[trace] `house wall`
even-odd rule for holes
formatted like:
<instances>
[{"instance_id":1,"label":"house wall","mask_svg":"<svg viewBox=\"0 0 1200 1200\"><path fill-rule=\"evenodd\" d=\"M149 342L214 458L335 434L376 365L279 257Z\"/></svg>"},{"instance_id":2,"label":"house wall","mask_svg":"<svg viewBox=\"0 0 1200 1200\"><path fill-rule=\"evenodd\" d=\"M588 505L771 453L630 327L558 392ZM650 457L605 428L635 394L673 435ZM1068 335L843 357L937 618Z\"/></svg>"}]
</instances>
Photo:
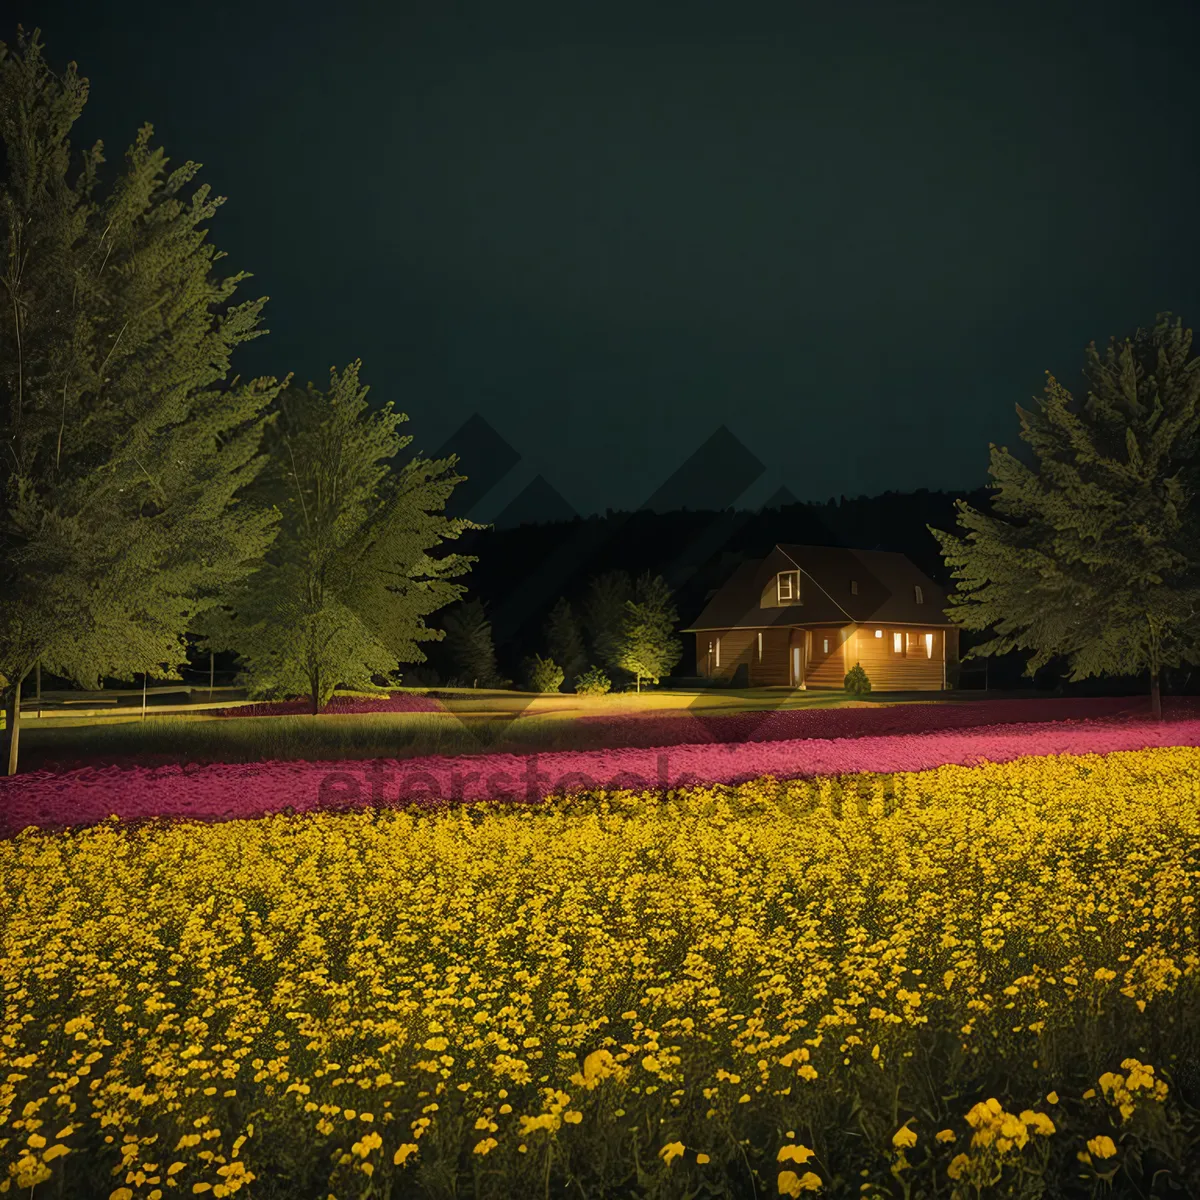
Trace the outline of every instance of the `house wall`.
<instances>
[{"instance_id":1,"label":"house wall","mask_svg":"<svg viewBox=\"0 0 1200 1200\"><path fill-rule=\"evenodd\" d=\"M810 630L781 627L762 630L763 648L759 659L757 628L701 632L695 635L697 673L729 683L741 667L748 687L791 686L790 654L793 640L802 647L805 683L808 688L843 688L845 674L860 661L875 691L906 691L939 690L948 685L946 669L958 661L958 629L916 626L874 625ZM839 641L824 662L813 663L811 636L835 635ZM894 632L903 634L905 653L897 656L892 650ZM925 657L924 634L933 633L932 658ZM720 667L715 664L716 639L721 638ZM715 652L710 672L708 647L711 640ZM875 628L883 629L883 638L874 638ZM910 635L916 635L916 644L910 643Z\"/></svg>"},{"instance_id":2,"label":"house wall","mask_svg":"<svg viewBox=\"0 0 1200 1200\"><path fill-rule=\"evenodd\" d=\"M824 626L808 631L808 655L806 659L806 687L843 689L846 670L845 646L853 631L853 627L842 628ZM830 638L830 652L826 657L819 646L814 644L815 638Z\"/></svg>"},{"instance_id":3,"label":"house wall","mask_svg":"<svg viewBox=\"0 0 1200 1200\"><path fill-rule=\"evenodd\" d=\"M755 687L776 686L789 686L791 682L789 659L791 630L787 628L762 629L763 648L760 662L757 652L757 632L752 650L753 655L750 668L750 684Z\"/></svg>"},{"instance_id":4,"label":"house wall","mask_svg":"<svg viewBox=\"0 0 1200 1200\"><path fill-rule=\"evenodd\" d=\"M943 655L948 647L956 655L956 629L948 639L947 630L936 627L859 625L846 644L847 671L857 662L861 663L875 691L941 690L944 685L944 670ZM893 635L898 632L902 635L905 653L899 656L893 652ZM933 634L932 657L926 657L924 638L927 633ZM883 636L877 639L874 634L876 628L883 630ZM916 636L916 645L912 645L912 635Z\"/></svg>"},{"instance_id":5,"label":"house wall","mask_svg":"<svg viewBox=\"0 0 1200 1200\"><path fill-rule=\"evenodd\" d=\"M697 667L699 675L706 675L716 680L731 681L740 666L749 684L750 672L757 650L757 630L743 629L728 630L697 633ZM716 663L716 642L720 638L720 665ZM710 660L708 649L710 640L713 646L713 653Z\"/></svg>"}]
</instances>

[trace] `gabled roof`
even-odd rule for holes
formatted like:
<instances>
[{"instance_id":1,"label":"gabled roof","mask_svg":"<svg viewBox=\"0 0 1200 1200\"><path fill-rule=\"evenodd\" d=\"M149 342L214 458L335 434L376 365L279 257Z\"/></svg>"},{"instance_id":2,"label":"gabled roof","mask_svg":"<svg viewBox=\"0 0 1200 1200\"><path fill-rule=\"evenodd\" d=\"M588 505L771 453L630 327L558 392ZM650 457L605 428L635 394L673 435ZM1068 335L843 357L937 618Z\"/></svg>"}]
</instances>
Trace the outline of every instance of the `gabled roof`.
<instances>
[{"instance_id":1,"label":"gabled roof","mask_svg":"<svg viewBox=\"0 0 1200 1200\"><path fill-rule=\"evenodd\" d=\"M682 632L719 629L859 623L887 623L951 626L944 610L947 605L945 592L901 553L780 543L764 558L743 562L711 598L691 626ZM776 572L793 567L800 569L803 604L761 608L762 589ZM915 602L915 586L922 588L923 604ZM857 593L852 593L851 582L857 581Z\"/></svg>"}]
</instances>

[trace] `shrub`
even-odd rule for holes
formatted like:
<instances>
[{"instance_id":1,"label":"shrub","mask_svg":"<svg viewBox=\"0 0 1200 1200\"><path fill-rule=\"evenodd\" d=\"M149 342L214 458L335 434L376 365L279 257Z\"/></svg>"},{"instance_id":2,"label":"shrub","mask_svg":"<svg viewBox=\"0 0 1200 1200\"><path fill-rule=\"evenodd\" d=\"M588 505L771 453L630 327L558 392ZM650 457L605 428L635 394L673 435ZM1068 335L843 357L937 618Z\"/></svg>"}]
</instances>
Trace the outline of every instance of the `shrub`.
<instances>
[{"instance_id":1,"label":"shrub","mask_svg":"<svg viewBox=\"0 0 1200 1200\"><path fill-rule=\"evenodd\" d=\"M587 695L600 695L607 694L611 688L611 682L608 676L600 667L592 666L575 680L575 689L578 694Z\"/></svg>"},{"instance_id":2,"label":"shrub","mask_svg":"<svg viewBox=\"0 0 1200 1200\"><path fill-rule=\"evenodd\" d=\"M551 659L536 655L525 660L524 672L528 690L539 693L558 692L564 680L564 671Z\"/></svg>"},{"instance_id":3,"label":"shrub","mask_svg":"<svg viewBox=\"0 0 1200 1200\"><path fill-rule=\"evenodd\" d=\"M844 684L845 690L851 694L858 695L869 693L872 685L861 663L856 662L855 666L845 675Z\"/></svg>"}]
</instances>

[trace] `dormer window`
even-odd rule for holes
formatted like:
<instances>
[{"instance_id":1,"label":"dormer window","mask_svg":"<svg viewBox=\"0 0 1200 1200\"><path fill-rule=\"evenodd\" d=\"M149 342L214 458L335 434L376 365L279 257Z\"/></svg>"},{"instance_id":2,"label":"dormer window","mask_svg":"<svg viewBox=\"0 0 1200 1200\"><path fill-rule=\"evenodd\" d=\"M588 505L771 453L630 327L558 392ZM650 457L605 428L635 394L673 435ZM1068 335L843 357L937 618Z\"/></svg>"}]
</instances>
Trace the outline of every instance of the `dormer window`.
<instances>
[{"instance_id":1,"label":"dormer window","mask_svg":"<svg viewBox=\"0 0 1200 1200\"><path fill-rule=\"evenodd\" d=\"M851 594L856 595L858 594L858 584L857 580L852 580L850 584L850 588Z\"/></svg>"},{"instance_id":2,"label":"dormer window","mask_svg":"<svg viewBox=\"0 0 1200 1200\"><path fill-rule=\"evenodd\" d=\"M923 604L923 595L922 588L917 584L914 588L914 596L916 604Z\"/></svg>"},{"instance_id":3,"label":"dormer window","mask_svg":"<svg viewBox=\"0 0 1200 1200\"><path fill-rule=\"evenodd\" d=\"M800 604L799 571L787 571L777 574L777 599L779 604Z\"/></svg>"}]
</instances>

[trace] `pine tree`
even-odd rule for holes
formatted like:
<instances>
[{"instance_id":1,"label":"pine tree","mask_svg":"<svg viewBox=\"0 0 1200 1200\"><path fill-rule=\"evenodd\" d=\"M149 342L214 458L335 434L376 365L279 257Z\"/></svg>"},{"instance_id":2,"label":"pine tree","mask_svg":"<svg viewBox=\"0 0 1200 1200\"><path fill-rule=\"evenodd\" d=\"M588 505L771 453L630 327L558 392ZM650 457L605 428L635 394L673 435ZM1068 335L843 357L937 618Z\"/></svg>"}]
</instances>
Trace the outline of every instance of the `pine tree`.
<instances>
[{"instance_id":1,"label":"pine tree","mask_svg":"<svg viewBox=\"0 0 1200 1200\"><path fill-rule=\"evenodd\" d=\"M679 660L683 652L675 636L675 627L678 617L669 588L663 578L647 573L637 579L635 598L628 601L617 654L617 666L636 676L638 692L643 677L656 684Z\"/></svg>"},{"instance_id":2,"label":"pine tree","mask_svg":"<svg viewBox=\"0 0 1200 1200\"><path fill-rule=\"evenodd\" d=\"M494 647L492 628L480 600L476 599L459 605L447 612L444 621L446 640L446 655L453 669L465 685L469 681L472 686L497 687L501 684Z\"/></svg>"},{"instance_id":3,"label":"pine tree","mask_svg":"<svg viewBox=\"0 0 1200 1200\"><path fill-rule=\"evenodd\" d=\"M634 598L633 585L628 572L614 569L591 579L583 606L583 624L592 660L611 670L620 670L619 658L628 602Z\"/></svg>"},{"instance_id":4,"label":"pine tree","mask_svg":"<svg viewBox=\"0 0 1200 1200\"><path fill-rule=\"evenodd\" d=\"M0 187L0 276L4 294L0 309L0 685L7 710L5 760L9 774L17 770L20 686L34 664L88 687L146 672L177 679L189 623L264 552L274 532L272 515L239 498L262 464L258 453L265 411L280 387L274 380L229 381L230 355L238 345L258 335L262 300L232 302L244 274L217 275L218 252L207 239L207 224L223 201L192 185L199 167L189 161L173 169L143 126L110 187L100 187L101 145L85 152L73 170L69 136L86 103L88 87L72 63L61 76L49 69L37 34L20 34L15 48L0 44L0 131L5 155Z\"/></svg>"},{"instance_id":5,"label":"pine tree","mask_svg":"<svg viewBox=\"0 0 1200 1200\"><path fill-rule=\"evenodd\" d=\"M1066 657L1073 681L1100 674L1150 673L1152 711L1161 717L1160 674L1164 667L1200 661L1200 543L1197 539L1196 479L1197 431L1200 426L1200 359L1190 357L1191 332L1161 313L1156 326L1120 343L1114 338L1102 356L1093 342L1086 353L1087 396L1079 401L1050 375L1039 412L1018 408L1023 438L1032 448L1039 465L1031 470L1005 449L990 448L994 516L958 503L962 539L932 529L959 586L947 614L963 629L995 632L994 638L974 648L967 657L1000 655L1019 648L1033 651L1025 672L1031 676L1057 654Z\"/></svg>"},{"instance_id":6,"label":"pine tree","mask_svg":"<svg viewBox=\"0 0 1200 1200\"><path fill-rule=\"evenodd\" d=\"M545 638L548 656L563 669L565 678L572 680L587 667L587 659L583 638L570 603L561 596L551 611L546 623Z\"/></svg>"},{"instance_id":7,"label":"pine tree","mask_svg":"<svg viewBox=\"0 0 1200 1200\"><path fill-rule=\"evenodd\" d=\"M523 663L526 686L530 691L538 693L552 693L560 691L564 678L564 673L561 667L554 661L535 654Z\"/></svg>"},{"instance_id":8,"label":"pine tree","mask_svg":"<svg viewBox=\"0 0 1200 1200\"><path fill-rule=\"evenodd\" d=\"M472 560L458 554L435 558L431 552L472 524L442 515L447 500L462 477L453 473L454 461L415 458L396 468L392 463L412 439L398 431L407 418L389 404L372 413L356 362L340 374L333 369L328 390L288 388L266 437L270 460L253 493L281 513L279 536L256 571L239 587L226 592L224 607L201 626L208 647L235 650L243 663L243 679L255 695L307 694L314 714L323 709L338 685L354 687L393 677L402 663L425 661L421 643L440 637L423 619L460 596L464 588L450 581L465 572Z\"/></svg>"}]
</instances>

